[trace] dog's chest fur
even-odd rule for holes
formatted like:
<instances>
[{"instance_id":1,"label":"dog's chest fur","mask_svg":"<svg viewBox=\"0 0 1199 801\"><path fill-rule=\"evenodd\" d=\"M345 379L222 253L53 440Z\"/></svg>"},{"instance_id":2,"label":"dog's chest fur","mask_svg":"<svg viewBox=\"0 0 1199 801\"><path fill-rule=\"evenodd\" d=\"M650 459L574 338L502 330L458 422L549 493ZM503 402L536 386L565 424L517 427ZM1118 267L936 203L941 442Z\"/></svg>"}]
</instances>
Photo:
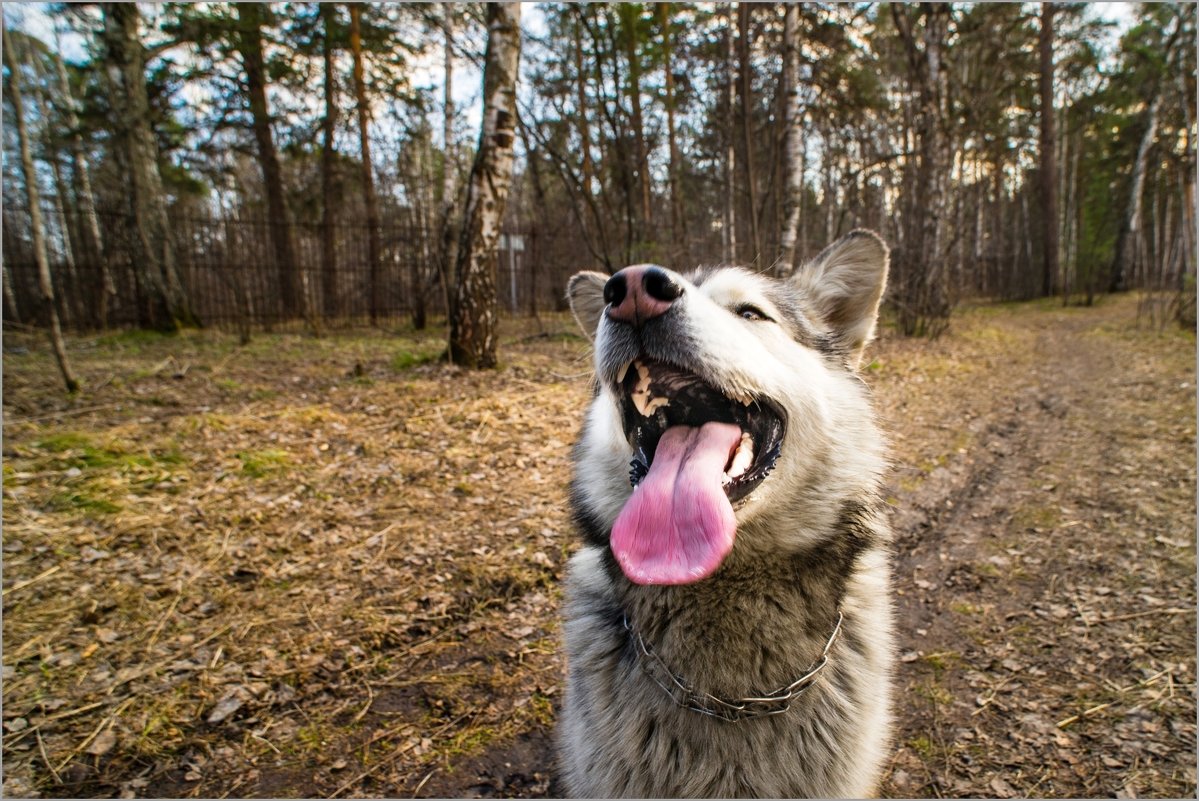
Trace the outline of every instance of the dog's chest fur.
<instances>
[{"instance_id":1,"label":"dog's chest fur","mask_svg":"<svg viewBox=\"0 0 1199 801\"><path fill-rule=\"evenodd\" d=\"M828 797L870 795L888 740L890 632L887 604L888 566L882 546L872 546L852 556L857 568L838 591L833 582L806 592L790 583L770 584L770 574L754 585L710 587L704 598L682 597L670 590L631 587L613 577L600 548L585 548L572 559L567 601L568 693L559 734L564 757L560 777L567 792L573 796ZM844 615L842 631L819 678L784 714L726 722L680 706L646 672L625 624L626 615L634 617L659 656L698 691L732 699L784 685L799 677L817 658L830 633L838 607Z\"/></svg>"}]
</instances>

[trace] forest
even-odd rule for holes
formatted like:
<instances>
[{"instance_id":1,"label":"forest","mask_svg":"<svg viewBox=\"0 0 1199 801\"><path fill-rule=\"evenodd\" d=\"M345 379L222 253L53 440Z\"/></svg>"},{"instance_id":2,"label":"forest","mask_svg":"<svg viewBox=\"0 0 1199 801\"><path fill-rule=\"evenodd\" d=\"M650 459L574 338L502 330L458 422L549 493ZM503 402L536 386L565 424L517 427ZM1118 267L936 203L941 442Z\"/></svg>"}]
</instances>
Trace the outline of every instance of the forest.
<instances>
[{"instance_id":1,"label":"forest","mask_svg":"<svg viewBox=\"0 0 1199 801\"><path fill-rule=\"evenodd\" d=\"M1098 293L1134 288L1151 292L1154 315L1193 322L1195 15L1192 4L1132 4L1123 23L1111 22L1094 4L800 4L546 4L528 5L517 29L511 176L497 236L485 256L487 307L519 315L563 308L564 279L577 270L651 261L681 268L725 261L783 274L853 227L876 229L893 248L890 305L904 334L938 334L962 298L1023 299L1049 295L1089 304ZM425 326L431 315L446 319L457 304L460 239L479 129L480 77L492 31L484 4L161 4L21 4L7 9L6 114L4 176L4 311L9 324L48 324L47 290L58 318L71 330L219 325L243 330L301 320L310 331L383 317ZM49 284L40 283L33 229L41 230ZM17 155L21 128L31 155L29 182Z\"/></svg>"},{"instance_id":2,"label":"forest","mask_svg":"<svg viewBox=\"0 0 1199 801\"><path fill-rule=\"evenodd\" d=\"M878 330L860 365L892 464L880 497L894 533L895 725L879 797L1195 797L1196 7L1194 3L167 3L3 3L3 143L3 796L8 797L543 797L556 794L553 735L563 702L562 583L580 539L570 516L571 447L594 389L593 345L568 311L566 284L574 273L651 262L679 271L725 263L784 278L854 228L876 230L891 250Z\"/></svg>"}]
</instances>

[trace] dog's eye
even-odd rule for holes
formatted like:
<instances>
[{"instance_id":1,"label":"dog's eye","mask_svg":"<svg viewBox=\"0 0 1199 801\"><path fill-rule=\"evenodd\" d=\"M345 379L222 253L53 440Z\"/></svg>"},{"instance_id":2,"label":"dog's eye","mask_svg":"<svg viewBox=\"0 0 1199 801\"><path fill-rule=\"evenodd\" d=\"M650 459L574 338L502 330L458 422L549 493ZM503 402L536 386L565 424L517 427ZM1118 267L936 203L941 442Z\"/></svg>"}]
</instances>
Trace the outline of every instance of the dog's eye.
<instances>
[{"instance_id":1,"label":"dog's eye","mask_svg":"<svg viewBox=\"0 0 1199 801\"><path fill-rule=\"evenodd\" d=\"M744 319L752 321L770 321L771 319L759 308L751 304L742 304L735 308L734 312Z\"/></svg>"}]
</instances>

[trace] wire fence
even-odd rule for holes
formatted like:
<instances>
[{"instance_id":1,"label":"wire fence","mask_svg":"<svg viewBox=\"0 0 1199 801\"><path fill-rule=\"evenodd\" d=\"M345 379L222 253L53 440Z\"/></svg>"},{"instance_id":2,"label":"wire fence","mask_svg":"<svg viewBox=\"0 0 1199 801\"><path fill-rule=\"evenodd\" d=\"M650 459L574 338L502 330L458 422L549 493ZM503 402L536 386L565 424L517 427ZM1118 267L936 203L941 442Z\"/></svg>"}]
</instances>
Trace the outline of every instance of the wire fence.
<instances>
[{"instance_id":1,"label":"wire fence","mask_svg":"<svg viewBox=\"0 0 1199 801\"><path fill-rule=\"evenodd\" d=\"M189 306L202 326L266 328L300 322L307 316L328 325L354 325L372 321L421 320L445 314L446 293L440 260L440 232L401 215L378 225L379 257L373 270L369 252L370 229L365 223L339 222L329 228L332 250L326 255L325 226L318 222L294 222L289 226L294 263L282 265L276 254L272 226L264 217L247 214L210 215L168 212L172 259ZM42 212L47 251L59 313L64 326L77 331L137 326L147 286L136 262L138 230L130 214L98 209L99 247L91 234L90 219L80 212L66 212L50 204ZM29 208L6 207L3 212L4 318L9 322L37 325L47 322L41 303ZM516 313L534 313L559 292L539 287L534 278L535 235L514 230L505 232L497 258L497 275L501 308Z\"/></svg>"}]
</instances>

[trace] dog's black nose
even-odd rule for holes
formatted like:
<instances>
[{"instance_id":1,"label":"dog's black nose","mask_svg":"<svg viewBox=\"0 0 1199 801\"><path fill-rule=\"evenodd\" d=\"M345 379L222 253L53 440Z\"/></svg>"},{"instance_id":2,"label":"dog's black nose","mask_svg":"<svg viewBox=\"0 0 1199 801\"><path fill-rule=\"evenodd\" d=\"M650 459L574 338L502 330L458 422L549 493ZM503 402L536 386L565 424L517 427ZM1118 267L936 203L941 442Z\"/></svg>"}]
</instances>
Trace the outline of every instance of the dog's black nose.
<instances>
[{"instance_id":1,"label":"dog's black nose","mask_svg":"<svg viewBox=\"0 0 1199 801\"><path fill-rule=\"evenodd\" d=\"M614 306L619 306L623 301L627 292L627 282L624 271L619 271L610 278L604 286L603 295L605 302Z\"/></svg>"},{"instance_id":2,"label":"dog's black nose","mask_svg":"<svg viewBox=\"0 0 1199 801\"><path fill-rule=\"evenodd\" d=\"M639 326L643 322L664 313L683 292L683 287L673 279L666 270L655 265L635 265L623 269L611 277L604 287L604 299L609 305L607 313L609 318L621 322L632 323Z\"/></svg>"},{"instance_id":3,"label":"dog's black nose","mask_svg":"<svg viewBox=\"0 0 1199 801\"><path fill-rule=\"evenodd\" d=\"M670 302L678 298L682 293L682 287L671 279L666 271L657 267L650 267L643 272L642 282L645 290L652 298L666 302Z\"/></svg>"}]
</instances>

